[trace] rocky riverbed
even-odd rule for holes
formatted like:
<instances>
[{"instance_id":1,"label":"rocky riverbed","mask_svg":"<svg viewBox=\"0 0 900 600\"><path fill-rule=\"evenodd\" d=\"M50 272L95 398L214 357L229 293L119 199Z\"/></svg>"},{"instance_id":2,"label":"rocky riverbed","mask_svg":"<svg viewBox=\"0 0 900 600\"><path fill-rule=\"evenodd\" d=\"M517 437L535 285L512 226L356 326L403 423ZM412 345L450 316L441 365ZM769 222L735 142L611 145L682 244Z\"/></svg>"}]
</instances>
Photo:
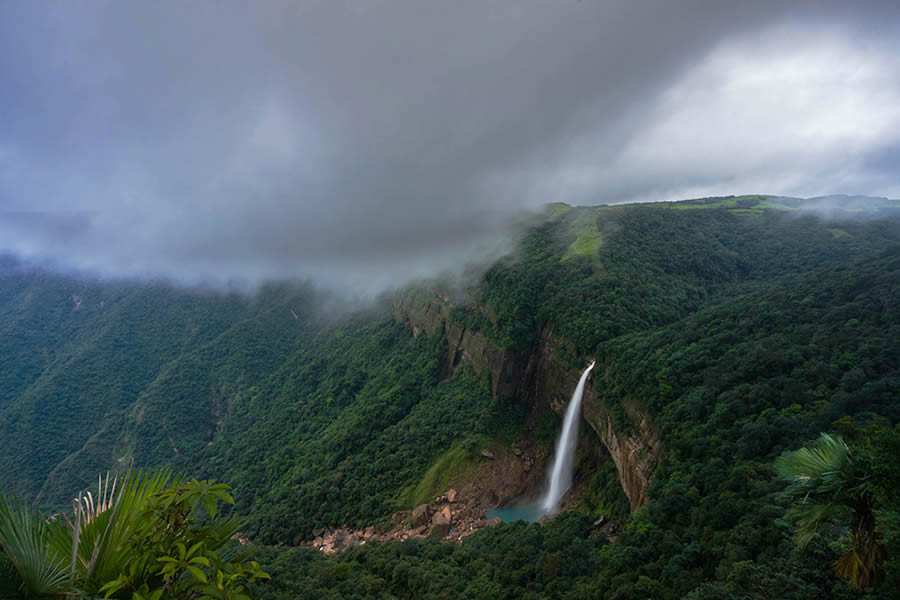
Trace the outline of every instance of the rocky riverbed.
<instances>
[{"instance_id":1,"label":"rocky riverbed","mask_svg":"<svg viewBox=\"0 0 900 600\"><path fill-rule=\"evenodd\" d=\"M309 545L325 553L329 554L367 543L376 542L399 541L415 538L432 537L459 541L483 527L498 523L499 519L489 520L485 518L483 505L475 500L465 501L455 489L450 489L430 504L422 504L411 510L398 512L392 516L393 527L382 531L373 526L360 530L341 528L315 531L316 537Z\"/></svg>"}]
</instances>

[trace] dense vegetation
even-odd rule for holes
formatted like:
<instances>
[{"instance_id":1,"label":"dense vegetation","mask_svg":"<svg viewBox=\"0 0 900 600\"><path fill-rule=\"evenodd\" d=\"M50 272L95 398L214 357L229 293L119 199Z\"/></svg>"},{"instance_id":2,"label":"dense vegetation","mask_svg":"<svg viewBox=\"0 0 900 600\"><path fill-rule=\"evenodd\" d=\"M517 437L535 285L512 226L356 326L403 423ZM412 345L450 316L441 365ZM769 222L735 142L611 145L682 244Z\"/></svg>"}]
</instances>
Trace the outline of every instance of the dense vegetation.
<instances>
[{"instance_id":1,"label":"dense vegetation","mask_svg":"<svg viewBox=\"0 0 900 600\"><path fill-rule=\"evenodd\" d=\"M446 345L439 336L413 338L403 326L385 319L348 325L298 355L262 385L235 403L215 447L210 447L210 467L236 483L239 510L251 515L248 532L264 542L308 539L313 528L343 524L362 527L387 517L399 507L394 502L405 487L415 485L433 460L453 443L499 431L519 413L504 400L491 398L488 375L477 376L468 369L442 382L438 363Z\"/></svg>"},{"instance_id":2,"label":"dense vegetation","mask_svg":"<svg viewBox=\"0 0 900 600\"><path fill-rule=\"evenodd\" d=\"M801 549L790 542L790 524L783 520L785 506L777 501L756 514L755 519L736 528L730 554L718 557L706 538L685 542L678 529L661 524L646 512L638 514L614 545L584 515L570 512L543 526L520 523L483 530L459 546L428 540L358 547L331 558L309 549L265 550L262 557L274 577L266 589L271 599L415 598L528 599L547 598L689 598L693 600L742 599L816 600L822 598L859 598L863 594L835 575L834 560L846 549L850 516L835 512L819 523L822 532ZM869 488L877 500L881 540L887 543L887 554L896 557L900 551L900 493L900 468L895 457L900 445L900 430L855 431L870 441L856 448L860 454L860 470L872 473L882 483ZM896 598L900 576L897 560L889 562L886 580L872 598ZM766 543L765 551L753 557L733 553L750 536ZM659 494L650 505L666 502L666 495Z\"/></svg>"},{"instance_id":3,"label":"dense vegetation","mask_svg":"<svg viewBox=\"0 0 900 600\"><path fill-rule=\"evenodd\" d=\"M587 483L578 514L567 514L544 526L509 525L483 530L458 547L431 540L366 546L330 558L301 548L262 550L265 567L274 577L265 594L272 598L432 597L511 598L854 598L862 594L835 574L833 563L852 547L851 517L835 508L803 549L792 544L796 514L773 465L779 456L830 432L843 436L857 460L887 557L877 593L890 598L898 582L898 431L900 408L900 225L886 205L874 219L839 217L828 221L795 210L799 202L746 196L669 205L580 208L557 206L524 234L517 253L491 267L450 316L508 352L527 356L548 327L561 342L555 358L575 368L596 356L594 386L621 431L632 427L627 411L640 410L651 422L664 448L646 506L627 517L608 462L580 475ZM111 464L169 465L234 484L237 513L248 517L243 533L262 543L297 544L319 527L383 524L393 511L412 504L413 490L437 461L471 451L475 440L514 439L532 407L491 394L490 376L464 367L451 376L444 367L448 343L442 331L414 336L384 306L324 319L314 310L321 300L309 289L271 286L252 301L235 296L191 295L170 288L91 284L24 271L8 263L0 280L0 352L10 365L0 376L0 430L5 435L0 484L54 503ZM611 545L587 517L601 513L624 517L622 535Z\"/></svg>"},{"instance_id":4,"label":"dense vegetation","mask_svg":"<svg viewBox=\"0 0 900 600\"><path fill-rule=\"evenodd\" d=\"M220 517L219 504L233 504L227 485L172 477L165 471L145 472L131 471L124 475L100 480L96 496L78 494L71 514L49 516L4 495L0 495L0 588L6 594L35 598L109 597L131 600L251 600L249 583L270 578L255 561L246 560L246 551L236 549L232 537L238 531L239 521Z\"/></svg>"},{"instance_id":5,"label":"dense vegetation","mask_svg":"<svg viewBox=\"0 0 900 600\"><path fill-rule=\"evenodd\" d=\"M802 549L791 544L788 524L767 514L779 532L770 539L768 551L754 560L737 556L730 557L728 564L705 576L712 581L699 585L709 554L704 539L685 544L644 515L635 519L613 545L582 515L570 512L543 526L520 523L479 531L472 539L459 546L428 540L359 547L330 558L308 549L267 550L261 555L274 577L267 590L273 600L290 599L386 598L469 598L473 599L562 598L688 598L695 600L776 598L790 600L814 600L820 598L859 598L861 594L834 574L833 561L846 542L843 535L851 519L840 514L822 524L825 534L816 536ZM879 507L882 540L888 542L888 555L900 553L898 523L900 470L895 457L900 444L900 430L882 430L865 434L873 440L860 448L860 471L877 464L882 485L873 490ZM888 565L889 571L878 598L895 598L900 576L896 561ZM784 506L772 505L768 511L783 515ZM672 553L667 561L658 555Z\"/></svg>"},{"instance_id":6,"label":"dense vegetation","mask_svg":"<svg viewBox=\"0 0 900 600\"><path fill-rule=\"evenodd\" d=\"M509 348L525 348L534 343L541 327L548 323L582 355L597 352L599 344L617 336L659 327L683 318L719 296L740 298L753 287L787 286L791 278L881 250L898 242L896 221L845 221L829 224L813 216L773 211L748 215L729 210L688 204L662 207L644 205L572 209L529 230L515 256L490 268L477 292L479 301L488 306L494 318L493 336ZM591 255L569 255L585 228L603 233L603 244Z\"/></svg>"}]
</instances>

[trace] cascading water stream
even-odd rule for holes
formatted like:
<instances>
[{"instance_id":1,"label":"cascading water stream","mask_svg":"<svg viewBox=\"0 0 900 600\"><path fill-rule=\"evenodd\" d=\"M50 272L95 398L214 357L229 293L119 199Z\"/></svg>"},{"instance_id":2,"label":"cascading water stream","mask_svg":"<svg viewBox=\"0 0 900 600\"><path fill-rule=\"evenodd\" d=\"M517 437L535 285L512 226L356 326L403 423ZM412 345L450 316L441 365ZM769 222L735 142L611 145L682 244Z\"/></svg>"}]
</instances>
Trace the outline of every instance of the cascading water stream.
<instances>
[{"instance_id":1,"label":"cascading water stream","mask_svg":"<svg viewBox=\"0 0 900 600\"><path fill-rule=\"evenodd\" d=\"M535 503L522 505L514 503L510 506L488 510L487 519L499 518L506 522L522 521L539 523L544 515L555 514L563 497L571 485L581 412L582 397L587 378L595 363L593 361L582 374L567 408L561 433L557 443L548 489L544 497Z\"/></svg>"},{"instance_id":2,"label":"cascading water stream","mask_svg":"<svg viewBox=\"0 0 900 600\"><path fill-rule=\"evenodd\" d=\"M581 403L586 380L595 363L593 361L583 373L571 398L565 414L562 430L556 446L553 466L547 492L541 503L542 508L545 513L555 513L564 494L568 491L572 481L574 457L581 414Z\"/></svg>"}]
</instances>

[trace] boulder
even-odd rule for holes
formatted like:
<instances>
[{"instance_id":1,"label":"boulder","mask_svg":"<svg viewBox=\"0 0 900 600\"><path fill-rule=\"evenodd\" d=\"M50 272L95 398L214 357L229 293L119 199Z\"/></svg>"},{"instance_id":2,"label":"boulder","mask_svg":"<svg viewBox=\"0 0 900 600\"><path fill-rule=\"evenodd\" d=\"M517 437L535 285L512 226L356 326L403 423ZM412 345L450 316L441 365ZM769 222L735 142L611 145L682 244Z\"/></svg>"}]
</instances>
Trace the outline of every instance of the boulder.
<instances>
[{"instance_id":1,"label":"boulder","mask_svg":"<svg viewBox=\"0 0 900 600\"><path fill-rule=\"evenodd\" d=\"M488 450L484 448L481 452L481 455L486 458L492 460L495 458L494 454Z\"/></svg>"},{"instance_id":2,"label":"boulder","mask_svg":"<svg viewBox=\"0 0 900 600\"><path fill-rule=\"evenodd\" d=\"M348 548L352 543L352 538L345 530L340 530L335 532L333 540L333 545L336 550L342 550Z\"/></svg>"},{"instance_id":3,"label":"boulder","mask_svg":"<svg viewBox=\"0 0 900 600\"><path fill-rule=\"evenodd\" d=\"M448 502L451 503L455 502L455 500L457 496L457 491L454 489L449 489L445 494L445 496Z\"/></svg>"},{"instance_id":4,"label":"boulder","mask_svg":"<svg viewBox=\"0 0 900 600\"><path fill-rule=\"evenodd\" d=\"M434 523L429 532L429 537L439 538L443 538L449 534L450 527L449 523Z\"/></svg>"},{"instance_id":5,"label":"boulder","mask_svg":"<svg viewBox=\"0 0 900 600\"><path fill-rule=\"evenodd\" d=\"M426 504L422 504L415 507L411 513L410 520L413 527L417 527L426 524L428 520L429 506Z\"/></svg>"},{"instance_id":6,"label":"boulder","mask_svg":"<svg viewBox=\"0 0 900 600\"><path fill-rule=\"evenodd\" d=\"M446 518L448 522L451 520L451 512L449 506L445 506L441 512L441 515L445 518Z\"/></svg>"},{"instance_id":7,"label":"boulder","mask_svg":"<svg viewBox=\"0 0 900 600\"><path fill-rule=\"evenodd\" d=\"M481 490L478 502L481 506L490 507L496 507L499 503L499 499L495 493L491 489Z\"/></svg>"},{"instance_id":8,"label":"boulder","mask_svg":"<svg viewBox=\"0 0 900 600\"><path fill-rule=\"evenodd\" d=\"M436 525L437 524L445 524L449 526L450 522L449 516L445 516L444 512L436 512L432 517L432 524ZM445 511L449 513L449 509Z\"/></svg>"}]
</instances>

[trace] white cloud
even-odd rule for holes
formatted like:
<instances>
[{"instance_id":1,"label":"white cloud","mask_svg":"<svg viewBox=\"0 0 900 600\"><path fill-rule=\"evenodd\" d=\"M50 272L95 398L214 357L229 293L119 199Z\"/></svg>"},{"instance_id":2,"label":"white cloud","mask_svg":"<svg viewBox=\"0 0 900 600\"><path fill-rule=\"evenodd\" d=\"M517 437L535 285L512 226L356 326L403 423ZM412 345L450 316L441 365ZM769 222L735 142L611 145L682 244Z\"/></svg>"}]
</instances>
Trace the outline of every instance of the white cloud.
<instances>
[{"instance_id":1,"label":"white cloud","mask_svg":"<svg viewBox=\"0 0 900 600\"><path fill-rule=\"evenodd\" d=\"M866 171L865 156L900 144L900 59L893 44L858 40L845 31L799 31L795 28L782 27L720 44L660 95L648 111L629 120L637 129L611 162L594 158L610 144L604 134L584 137L571 147L545 184L559 195L571 194L579 201L671 200L708 195L756 192L807 196L835 192L898 195L897 183Z\"/></svg>"}]
</instances>

